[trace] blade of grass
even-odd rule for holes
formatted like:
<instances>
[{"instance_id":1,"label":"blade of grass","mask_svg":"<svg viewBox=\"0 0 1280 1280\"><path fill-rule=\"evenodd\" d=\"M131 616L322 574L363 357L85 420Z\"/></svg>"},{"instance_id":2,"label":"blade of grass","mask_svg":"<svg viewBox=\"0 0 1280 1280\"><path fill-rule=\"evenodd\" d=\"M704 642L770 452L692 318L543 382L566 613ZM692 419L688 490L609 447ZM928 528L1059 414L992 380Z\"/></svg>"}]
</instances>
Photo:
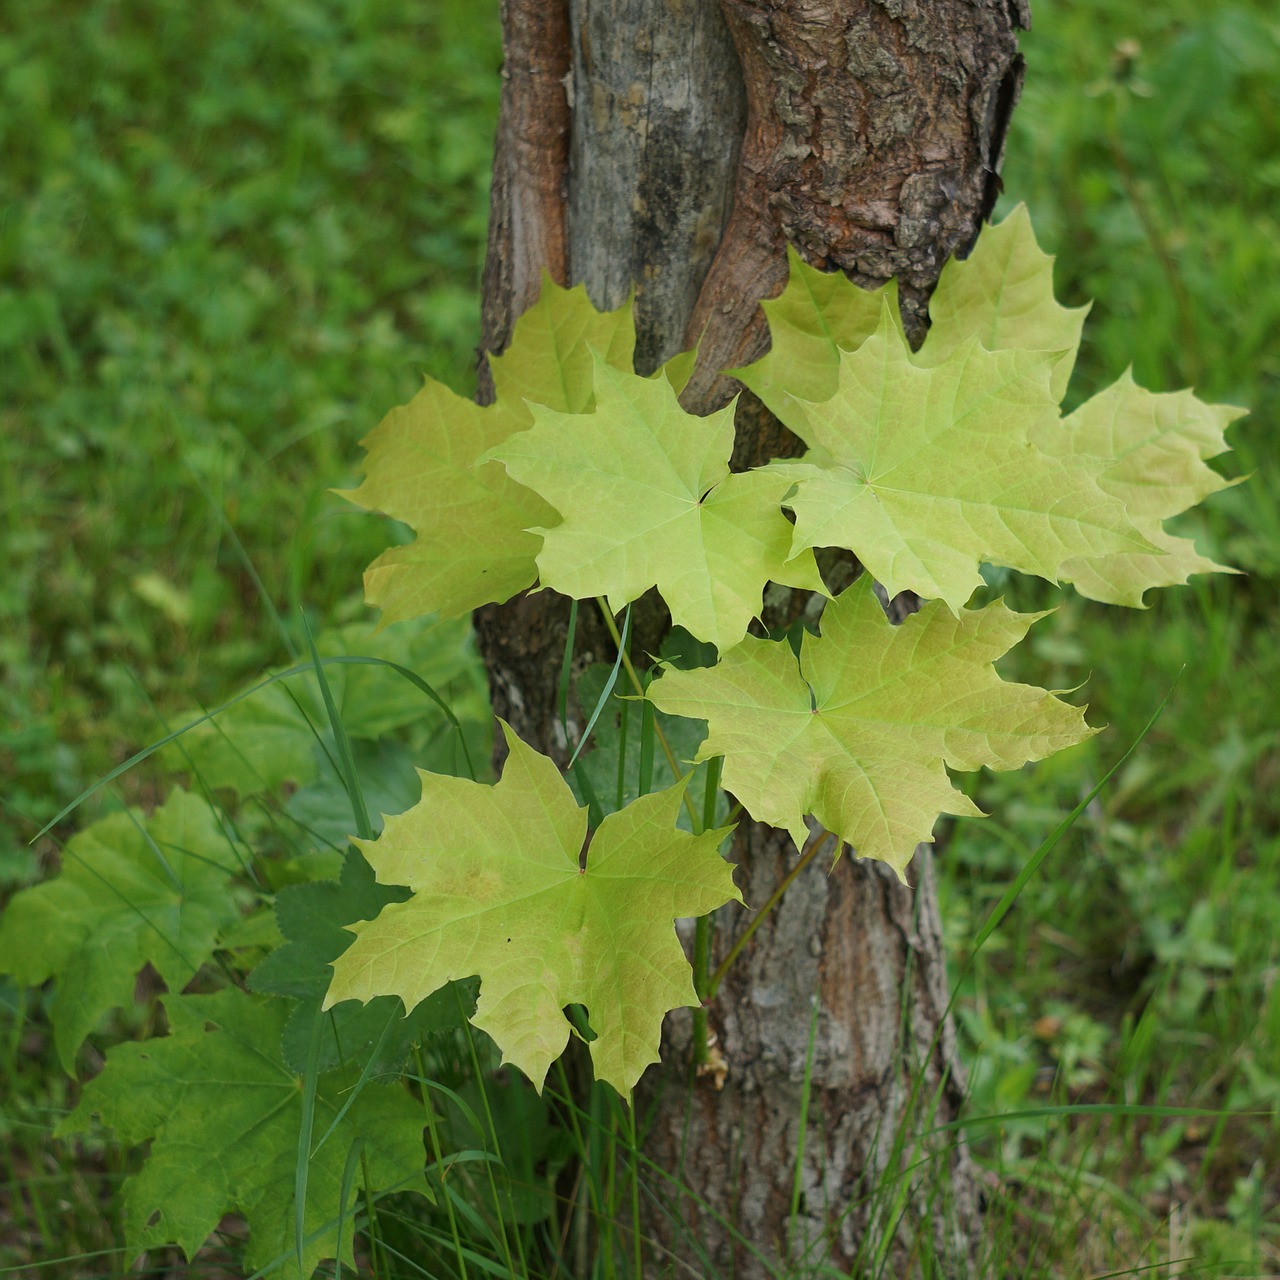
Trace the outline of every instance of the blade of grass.
<instances>
[{"instance_id":1,"label":"blade of grass","mask_svg":"<svg viewBox=\"0 0 1280 1280\"><path fill-rule=\"evenodd\" d=\"M299 654L292 637L253 562L221 504L217 500L189 459L184 457L188 470L218 521L220 529L229 542L234 552L252 583L272 623L279 635L291 659L297 662Z\"/></svg>"},{"instance_id":2,"label":"blade of grass","mask_svg":"<svg viewBox=\"0 0 1280 1280\"><path fill-rule=\"evenodd\" d=\"M651 793L654 767L655 727L655 710L652 703L646 698L642 703L642 714L640 734L640 744L638 790L639 796Z\"/></svg>"},{"instance_id":3,"label":"blade of grass","mask_svg":"<svg viewBox=\"0 0 1280 1280\"><path fill-rule=\"evenodd\" d=\"M597 603L604 622L617 649L620 659L637 696L643 698L645 694L645 686L629 655L628 649L604 598L598 596ZM685 775L661 727L655 718L653 724L654 734L663 751L675 781L680 781ZM695 835L700 832L698 812L692 799L686 790L683 797L683 802L688 813Z\"/></svg>"},{"instance_id":4,"label":"blade of grass","mask_svg":"<svg viewBox=\"0 0 1280 1280\"><path fill-rule=\"evenodd\" d=\"M714 913L696 918L693 957L694 987L700 1003L693 1012L693 1040L695 1065L704 1068L710 1061L710 1044L706 1003L708 999ZM707 762L702 820L702 830L709 830L714 827L723 757L715 757Z\"/></svg>"},{"instance_id":5,"label":"blade of grass","mask_svg":"<svg viewBox=\"0 0 1280 1280\"><path fill-rule=\"evenodd\" d=\"M452 1200L447 1194L441 1172L441 1193L443 1198L452 1241L460 1272L461 1280L467 1280L468 1273ZM434 1106L425 1087L421 1093L432 1155L438 1169L443 1169L443 1154L439 1138ZM415 1046L414 1055L420 1078L426 1080L426 1074L421 1049Z\"/></svg>"},{"instance_id":6,"label":"blade of grass","mask_svg":"<svg viewBox=\"0 0 1280 1280\"><path fill-rule=\"evenodd\" d=\"M1250 1111L1174 1107L1155 1104L1062 1104L958 1119L930 1130L931 1133L997 1125L1022 1120L1034 1120L1057 1116L1129 1116L1163 1118L1272 1118L1272 1113L1266 1110Z\"/></svg>"},{"instance_id":7,"label":"blade of grass","mask_svg":"<svg viewBox=\"0 0 1280 1280\"><path fill-rule=\"evenodd\" d=\"M338 752L338 769L348 795L358 836L364 840L373 840L375 832L369 816L350 741L332 695L305 611L302 615L303 626L315 673Z\"/></svg>"},{"instance_id":8,"label":"blade of grass","mask_svg":"<svg viewBox=\"0 0 1280 1280\"><path fill-rule=\"evenodd\" d=\"M572 673L572 662L578 616L578 600L572 599L571 604L564 651L559 675L557 695L557 706L561 727L565 735L565 741L568 742L568 727L567 722L568 702Z\"/></svg>"},{"instance_id":9,"label":"blade of grass","mask_svg":"<svg viewBox=\"0 0 1280 1280\"><path fill-rule=\"evenodd\" d=\"M626 790L626 764L629 711L629 701L620 699L619 708L619 734L616 779L616 807L619 811L624 806Z\"/></svg>"},{"instance_id":10,"label":"blade of grass","mask_svg":"<svg viewBox=\"0 0 1280 1280\"><path fill-rule=\"evenodd\" d=\"M631 1202L634 1274L636 1280L643 1280L643 1267L642 1240L640 1210L639 1145L637 1137L634 1092L627 1100L629 1154L631 1159Z\"/></svg>"},{"instance_id":11,"label":"blade of grass","mask_svg":"<svg viewBox=\"0 0 1280 1280\"><path fill-rule=\"evenodd\" d=\"M461 997L456 986L454 990L460 1012L464 1015L463 1032L468 1049L475 1080L479 1084L487 1131L486 1137L492 1142L495 1156L505 1166L501 1144L485 1084L485 1077L480 1063L470 1020L465 1018ZM515 1273L507 1232L502 1221L502 1209L491 1165L486 1164L486 1172L495 1209L499 1216L498 1236L501 1242L504 1260L510 1274L514 1279ZM511 1195L510 1179L506 1179L508 1208L512 1221L516 1226L517 1250L520 1254L522 1270L527 1270L527 1264L523 1254L523 1245L518 1228L518 1220Z\"/></svg>"},{"instance_id":12,"label":"blade of grass","mask_svg":"<svg viewBox=\"0 0 1280 1280\"><path fill-rule=\"evenodd\" d=\"M335 1246L335 1263L334 1280L341 1280L342 1263L343 1228L349 1216L353 1219L353 1237L354 1235L354 1212L348 1216L347 1205L351 1203L355 1177L363 1147L364 1138L357 1138L349 1150L345 1163L340 1187L337 1235Z\"/></svg>"},{"instance_id":13,"label":"blade of grass","mask_svg":"<svg viewBox=\"0 0 1280 1280\"><path fill-rule=\"evenodd\" d=\"M318 1009L313 1015L303 1079L302 1114L299 1131L295 1169L295 1204L294 1208L295 1248L299 1272L303 1270L305 1235L306 1202L310 1165L312 1156L311 1141L314 1128L315 1105L319 1072L318 1068L323 1016Z\"/></svg>"},{"instance_id":14,"label":"blade of grass","mask_svg":"<svg viewBox=\"0 0 1280 1280\"><path fill-rule=\"evenodd\" d=\"M612 693L623 665L629 639L631 616L631 606L625 610L621 636L617 641L618 655L576 747L570 759L568 767L572 768L588 741L596 723Z\"/></svg>"},{"instance_id":15,"label":"blade of grass","mask_svg":"<svg viewBox=\"0 0 1280 1280\"><path fill-rule=\"evenodd\" d=\"M803 1165L810 1098L812 1087L812 1074L816 1045L816 1036L820 1004L817 993L810 997L811 1013L801 1091L791 1199L788 1223L788 1251L794 1253L796 1243L792 1235L798 1215L803 1183Z\"/></svg>"}]
</instances>

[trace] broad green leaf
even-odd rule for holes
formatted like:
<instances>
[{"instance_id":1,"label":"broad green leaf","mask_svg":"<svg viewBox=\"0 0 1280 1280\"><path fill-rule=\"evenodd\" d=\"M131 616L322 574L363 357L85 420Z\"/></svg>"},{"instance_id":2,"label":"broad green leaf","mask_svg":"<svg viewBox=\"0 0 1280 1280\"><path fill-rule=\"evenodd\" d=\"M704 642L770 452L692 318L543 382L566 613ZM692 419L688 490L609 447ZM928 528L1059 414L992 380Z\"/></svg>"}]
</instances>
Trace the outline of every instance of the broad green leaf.
<instances>
[{"instance_id":1,"label":"broad green leaf","mask_svg":"<svg viewBox=\"0 0 1280 1280\"><path fill-rule=\"evenodd\" d=\"M728 464L734 440L733 405L702 419L686 414L666 378L646 379L614 369L598 358L595 369L596 408L591 415L571 415L534 405L534 426L492 452L516 479L537 491L560 512L562 523L540 531L546 539L538 560L541 584L578 599L605 595L615 612L656 585L677 623L723 651L737 644L761 609L764 586L770 580L813 591L824 591L811 551L804 550L791 559L791 528L780 507L792 477L773 468L730 475Z\"/></svg>"},{"instance_id":2,"label":"broad green leaf","mask_svg":"<svg viewBox=\"0 0 1280 1280\"><path fill-rule=\"evenodd\" d=\"M540 538L527 530L553 522L555 513L537 496L510 478L498 463L478 461L483 453L530 425L526 399L569 413L585 413L591 402L591 346L620 367L630 369L634 344L634 326L630 304L609 314L595 311L582 288L563 290L545 276L538 302L518 319L508 352L489 359L498 399L484 408L431 381L409 404L393 410L367 438L364 483L344 495L357 505L386 513L410 525L418 533L415 542L388 550L371 565L365 575L366 597L390 621L435 612L447 617L463 615L482 605L504 601L534 583Z\"/></svg>"},{"instance_id":3,"label":"broad green leaf","mask_svg":"<svg viewBox=\"0 0 1280 1280\"><path fill-rule=\"evenodd\" d=\"M757 820L789 831L799 848L808 834L803 815L810 814L862 856L884 860L901 876L918 842L929 841L939 813L978 816L980 811L948 780L946 769L1013 769L1089 737L1081 709L1065 704L1046 691L1001 681L991 664L1020 640L1039 615L1016 615L999 603L955 616L935 602L896 628L886 620L865 574L823 611L821 638L804 637L798 661L788 644L749 638L712 668L667 671L651 685L648 697L664 712L707 720L709 731L698 758L724 755L723 784Z\"/></svg>"},{"instance_id":4,"label":"broad green leaf","mask_svg":"<svg viewBox=\"0 0 1280 1280\"><path fill-rule=\"evenodd\" d=\"M307 857L307 869L313 872L327 861L332 865L332 873L307 875L307 879L329 879L339 874L346 845L354 827L351 799L341 774L325 761L316 780L291 794L285 804L284 811L312 841L319 853ZM353 762L375 835L382 829L379 814L402 812L416 802L420 791L413 753L401 742L389 737L372 742L359 739L351 740ZM448 762L437 771L462 774L467 771Z\"/></svg>"},{"instance_id":5,"label":"broad green leaf","mask_svg":"<svg viewBox=\"0 0 1280 1280\"><path fill-rule=\"evenodd\" d=\"M370 866L361 854L348 850L339 880L282 887L275 899L276 918L286 944L268 955L249 977L249 986L258 992L302 999L325 994L329 981L328 965L350 945L351 937L344 926L358 920L373 920L388 902L405 901L410 895L405 887L378 883Z\"/></svg>"},{"instance_id":6,"label":"broad green leaf","mask_svg":"<svg viewBox=\"0 0 1280 1280\"><path fill-rule=\"evenodd\" d=\"M342 1201L342 1184L349 1151L359 1141L371 1190L411 1189L425 1192L422 1106L400 1088L366 1084L327 1141L310 1155L304 1222L306 1243L300 1268L295 1249L295 1171L304 1116L303 1081L281 1060L280 1045L287 1005L227 989L213 995L165 998L171 1034L164 1038L124 1044L110 1050L104 1071L85 1087L79 1106L57 1129L62 1136L90 1131L95 1115L126 1144L152 1143L141 1169L124 1186L125 1234L131 1254L175 1242L190 1260L228 1212L243 1213L250 1231L245 1263L250 1270L272 1267L271 1274L309 1280L320 1260L336 1256L340 1213L344 1213L342 1261L352 1268L353 1219L360 1205ZM311 1130L316 1142L326 1133L348 1099L351 1081L342 1073L320 1078Z\"/></svg>"},{"instance_id":7,"label":"broad green leaf","mask_svg":"<svg viewBox=\"0 0 1280 1280\"><path fill-rule=\"evenodd\" d=\"M553 763L527 746L504 724L510 754L496 786L423 774L423 802L404 815L388 819L382 838L360 846L382 882L409 885L415 897L384 907L376 920L351 926L357 940L336 961L327 1004L396 993L410 1007L448 981L478 975L482 984L474 1024L493 1038L505 1056L541 1089L546 1072L568 1043L570 1024L562 1010L574 1002L585 1006L596 1037L589 1045L597 1076L625 1094L657 1056L662 1018L671 1008L696 1004L691 972L673 925L675 918L705 914L737 895L730 866L717 853L724 829L694 837L675 828L681 788L650 794L604 820L579 864L588 822Z\"/></svg>"},{"instance_id":8,"label":"broad green leaf","mask_svg":"<svg viewBox=\"0 0 1280 1280\"><path fill-rule=\"evenodd\" d=\"M1056 301L1053 290L1053 258L1042 251L1037 244L1026 207L1020 204L1000 223L984 227L968 259L951 259L943 270L929 306L931 328L915 361L929 367L942 363L975 338L989 351L1014 350L1054 353L1050 382L1054 400L1060 402L1066 392L1089 307L1065 308Z\"/></svg>"},{"instance_id":9,"label":"broad green leaf","mask_svg":"<svg viewBox=\"0 0 1280 1280\"><path fill-rule=\"evenodd\" d=\"M178 768L189 763L205 788L232 788L241 796L279 788L286 781L306 786L321 776L318 737L329 743L327 718L314 675L309 672L271 684L180 739L185 755L170 754ZM417 619L372 631L366 622L322 632L316 643L322 657L355 656L382 659L411 669L450 703L460 720L488 719L482 670L475 654L469 619ZM329 664L324 671L346 731L353 739L375 739L413 722L447 728L448 723L437 705L388 665Z\"/></svg>"},{"instance_id":10,"label":"broad green leaf","mask_svg":"<svg viewBox=\"0 0 1280 1280\"><path fill-rule=\"evenodd\" d=\"M423 1034L458 1027L475 1007L475 990L443 988L406 1013L398 997L385 996L363 1005L351 1000L320 1014L320 1006L331 979L330 964L352 943L352 935L343 927L357 920L375 918L386 903L407 899L407 889L377 884L370 866L358 852L349 849L338 880L284 887L276 896L275 913L285 944L267 956L248 977L251 990L297 999L283 1031L283 1057L290 1069L301 1074L305 1068L314 1017L323 1017L318 1061L322 1071L346 1064L362 1068L376 1046L380 1066L398 1070Z\"/></svg>"},{"instance_id":11,"label":"broad green leaf","mask_svg":"<svg viewBox=\"0 0 1280 1280\"><path fill-rule=\"evenodd\" d=\"M767 318L772 348L752 365L732 372L785 424L798 432L804 425L805 402L826 400L836 393L841 351L854 351L877 330L886 299L896 301L896 286L892 284L874 292L858 288L840 271L824 272L808 265L792 247L788 246L789 280L781 296L761 302Z\"/></svg>"},{"instance_id":12,"label":"broad green leaf","mask_svg":"<svg viewBox=\"0 0 1280 1280\"><path fill-rule=\"evenodd\" d=\"M1068 560L1059 574L1085 596L1105 602L1140 607L1146 589L1184 583L1191 574L1230 570L1197 553L1193 541L1165 533L1163 522L1231 484L1203 461L1227 451L1224 429L1245 412L1235 407L1205 404L1188 391L1157 395L1137 386L1128 371L1117 382L1088 401L1066 419L1061 433L1045 441L1066 455L1092 455L1104 461L1099 482L1104 489L1125 503L1128 514L1143 535L1163 554L1135 552Z\"/></svg>"},{"instance_id":13,"label":"broad green leaf","mask_svg":"<svg viewBox=\"0 0 1280 1280\"><path fill-rule=\"evenodd\" d=\"M319 1017L322 1023L317 1061L320 1072L345 1067L350 1073L369 1069L381 1076L403 1072L416 1045L421 1045L427 1036L461 1029L475 1010L477 982L451 983L426 998L407 1013L400 999L393 996L380 997L367 1004L348 1000L321 1013L322 994L294 1005L282 1031L281 1048L282 1058L290 1070L302 1075L306 1068L311 1045L313 1019Z\"/></svg>"},{"instance_id":14,"label":"broad green leaf","mask_svg":"<svg viewBox=\"0 0 1280 1280\"><path fill-rule=\"evenodd\" d=\"M211 957L223 933L238 925L242 898L231 886L243 856L204 800L178 789L148 819L136 812L111 814L72 838L64 851L61 873L48 882L21 891L10 902L0 922L0 969L26 985L36 985L54 976L59 982L52 1009L55 1042L63 1068L72 1073L78 1048L111 1008L132 1005L137 974L149 962L173 992L180 992Z\"/></svg>"},{"instance_id":15,"label":"broad green leaf","mask_svg":"<svg viewBox=\"0 0 1280 1280\"><path fill-rule=\"evenodd\" d=\"M940 597L957 612L981 582L979 563L989 561L1053 580L1061 579L1063 563L1078 558L1154 549L1128 518L1123 502L1100 486L1101 462L1083 455L1050 452L1039 442L1060 430L1057 406L1049 390L1051 353L1015 350L988 352L973 339L934 368L917 367L886 306L877 333L841 361L837 394L822 404L808 404L802 437L821 461L774 466L798 482L798 490L786 503L796 514L794 549L832 545L850 549L892 596L908 588L927 598Z\"/></svg>"}]
</instances>

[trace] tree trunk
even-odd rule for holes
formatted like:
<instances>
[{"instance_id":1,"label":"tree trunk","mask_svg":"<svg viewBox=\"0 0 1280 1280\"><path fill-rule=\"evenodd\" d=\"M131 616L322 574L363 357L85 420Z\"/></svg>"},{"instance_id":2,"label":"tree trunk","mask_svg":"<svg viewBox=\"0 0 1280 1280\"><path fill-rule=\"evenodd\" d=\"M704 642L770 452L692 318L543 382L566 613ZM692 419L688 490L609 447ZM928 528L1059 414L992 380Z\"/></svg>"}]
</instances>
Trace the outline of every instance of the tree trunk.
<instances>
[{"instance_id":1,"label":"tree trunk","mask_svg":"<svg viewBox=\"0 0 1280 1280\"><path fill-rule=\"evenodd\" d=\"M564 284L584 283L597 308L614 308L635 288L640 373L699 341L699 364L682 397L690 412L712 412L740 388L720 372L757 358L769 341L759 301L784 287L788 242L809 261L871 288L896 275L910 337L923 337L928 296L948 255L966 252L995 199L1004 134L1022 76L1014 32L1029 16L1016 0L511 0L502 0L505 62L484 295L484 348L503 350L515 319L536 297L542 269ZM663 1064L645 1076L646 1152L667 1174L652 1183L648 1275L725 1273L745 1278L824 1265L879 1274L965 1274L971 1268L978 1199L963 1147L950 1137L921 1137L954 1118L964 1089L946 1008L944 953L929 850L918 850L911 891L880 866L846 855L831 874L815 863L795 881L731 972L708 1014L729 1069L724 1087L689 1077L689 1016L668 1019ZM567 750L553 708L568 611L546 592L476 615L497 712L563 764ZM747 822L734 844L746 902L764 903L796 858L785 836ZM735 468L798 451L798 443L747 394L740 403ZM722 955L752 915L740 908L721 913L714 943ZM583 658L610 660L607 640L587 629Z\"/></svg>"}]
</instances>

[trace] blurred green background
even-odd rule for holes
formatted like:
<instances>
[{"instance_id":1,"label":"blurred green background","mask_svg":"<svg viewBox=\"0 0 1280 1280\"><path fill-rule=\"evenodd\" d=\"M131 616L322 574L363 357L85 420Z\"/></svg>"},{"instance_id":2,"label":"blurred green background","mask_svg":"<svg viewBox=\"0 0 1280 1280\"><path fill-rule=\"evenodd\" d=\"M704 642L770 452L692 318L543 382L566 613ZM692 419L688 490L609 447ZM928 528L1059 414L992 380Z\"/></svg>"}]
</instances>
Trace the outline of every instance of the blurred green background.
<instances>
[{"instance_id":1,"label":"blurred green background","mask_svg":"<svg viewBox=\"0 0 1280 1280\"><path fill-rule=\"evenodd\" d=\"M500 57L495 0L22 0L0 16L0 872L10 888L34 878L50 848L26 843L70 798L192 706L214 705L301 641L300 610L327 629L364 619L359 572L386 542L387 527L332 496L357 474L360 437L429 374L470 390ZM1240 1112L1235 1118L1099 1116L1010 1121L973 1132L974 1150L992 1177L992 1220L1006 1222L1011 1274L1085 1275L1167 1259L1180 1249L1216 1275L1280 1270L1280 605L1280 453L1272 438L1280 402L1280 18L1268 2L1123 4L1040 3L1024 47L1030 68L1005 159L1006 206L1025 199L1068 304L1094 300L1071 401L1090 395L1131 364L1141 384L1249 406L1228 471L1253 477L1184 519L1204 550L1246 572L1164 592L1146 612L1109 610L1023 582L1000 583L1016 606L1060 605L1010 669L1058 688L1081 685L1107 734L1032 771L974 783L991 821L957 825L941 860L947 935L957 963L990 907L1042 838L1118 756L1173 687L1161 721L1030 887L967 978L960 1014L977 1116L1060 1102L1152 1104ZM0 1133L10 1177L0 1207L17 1213L16 1185L39 1166L60 1198L106 1223L58 1244L62 1253L110 1240L111 1198L72 1192L47 1143L49 1116L66 1101L41 1068L37 1043L9 1093ZM164 774L151 766L120 780L123 799L156 799ZM27 1032L11 1013L4 1032L16 1046Z\"/></svg>"}]
</instances>

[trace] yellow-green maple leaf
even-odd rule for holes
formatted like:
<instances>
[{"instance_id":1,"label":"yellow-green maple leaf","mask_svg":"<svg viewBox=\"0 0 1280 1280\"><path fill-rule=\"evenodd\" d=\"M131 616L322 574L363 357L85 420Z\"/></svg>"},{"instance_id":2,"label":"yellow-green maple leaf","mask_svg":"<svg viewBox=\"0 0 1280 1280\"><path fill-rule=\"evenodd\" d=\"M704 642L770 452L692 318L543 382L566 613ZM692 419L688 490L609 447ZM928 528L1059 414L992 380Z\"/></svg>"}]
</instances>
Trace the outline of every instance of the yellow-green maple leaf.
<instances>
[{"instance_id":1,"label":"yellow-green maple leaf","mask_svg":"<svg viewBox=\"0 0 1280 1280\"><path fill-rule=\"evenodd\" d=\"M728 463L734 442L733 405L701 419L684 413L667 378L647 379L619 371L598 358L595 368L595 411L588 415L572 415L533 405L534 426L491 451L516 479L550 502L563 518L555 527L537 530L546 540L537 558L541 584L578 599L606 596L615 612L655 585L671 611L673 621L723 651L737 644L761 609L764 586L770 580L813 591L825 591L810 550L791 553L791 527L780 507L793 478L776 468L730 475Z\"/></svg>"},{"instance_id":2,"label":"yellow-green maple leaf","mask_svg":"<svg viewBox=\"0 0 1280 1280\"><path fill-rule=\"evenodd\" d=\"M388 821L380 841L357 842L381 881L410 887L413 898L384 907L376 920L350 926L356 941L336 961L326 1005L396 993L409 1009L447 981L479 975L481 984L474 1024L492 1036L505 1057L541 1088L550 1065L564 1050L571 1032L564 1007L582 1003L597 1038L589 1044L597 1076L625 1094L658 1054L662 1016L672 1008L696 1004L689 965L674 929L675 918L705 914L738 895L730 867L717 851L725 829L692 836L675 827L682 787L646 795L606 819L593 835L584 867L579 861L588 821L553 762L526 745L504 724L510 754L496 786L424 773L421 804Z\"/></svg>"},{"instance_id":3,"label":"yellow-green maple leaf","mask_svg":"<svg viewBox=\"0 0 1280 1280\"><path fill-rule=\"evenodd\" d=\"M978 808L948 780L946 766L962 770L1015 768L1082 740L1092 733L1080 711L1043 690L1002 681L991 664L1016 644L1040 615L1017 615L998 603L956 616L935 602L896 628L887 621L865 574L823 611L821 638L804 637L798 661L788 645L749 638L714 667L682 671L668 668L650 687L648 697L662 712L706 720L709 731L696 759L724 756L723 784L755 819L789 831L799 847L808 835L803 816L810 814L860 855L884 860L901 876L917 844L929 840L939 813L980 816Z\"/></svg>"},{"instance_id":4,"label":"yellow-green maple leaf","mask_svg":"<svg viewBox=\"0 0 1280 1280\"><path fill-rule=\"evenodd\" d=\"M749 366L732 372L785 424L794 430L803 425L805 402L826 400L836 392L841 352L855 350L877 330L886 298L893 303L896 316L896 283L873 292L858 288L841 271L823 272L809 265L788 245L789 279L780 296L762 301L771 337L770 351Z\"/></svg>"},{"instance_id":5,"label":"yellow-green maple leaf","mask_svg":"<svg viewBox=\"0 0 1280 1280\"><path fill-rule=\"evenodd\" d=\"M1069 309L1057 303L1053 290L1053 257L1043 252L1037 244L1026 206L1019 204L1002 222L984 227L968 258L950 260L944 267L929 306L931 328L915 361L929 368L943 362L975 336L988 351L1013 349L1054 353L1050 382L1055 401L1063 399L1073 368L1088 307Z\"/></svg>"},{"instance_id":6,"label":"yellow-green maple leaf","mask_svg":"<svg viewBox=\"0 0 1280 1280\"><path fill-rule=\"evenodd\" d=\"M1068 560L1059 573L1083 595L1103 602L1141 607L1146 589L1185 583L1191 574L1231 570L1199 554L1191 540L1166 533L1162 523L1232 483L1206 465L1204 460L1227 451L1224 429L1246 411L1230 406L1205 404L1189 391L1157 395L1136 385L1128 371L1118 381L1089 400L1066 419L1059 433L1041 438L1046 445L1072 455L1090 454L1102 459L1101 487L1124 502L1130 517L1157 552L1134 552Z\"/></svg>"},{"instance_id":7,"label":"yellow-green maple leaf","mask_svg":"<svg viewBox=\"0 0 1280 1280\"><path fill-rule=\"evenodd\" d=\"M922 348L912 358L924 368L941 362L974 336L990 351L1015 348L1055 353L1050 386L1060 402L1072 371L1088 307L1069 309L1055 301L1052 279L1053 258L1038 247L1025 205L1018 205L1002 222L984 227L968 258L948 260L929 304L931 327ZM772 347L762 358L733 374L754 392L792 430L804 427L806 402L828 400L836 391L841 352L853 352L878 329L884 301L890 301L894 320L900 326L894 282L874 292L859 288L840 271L824 272L809 265L789 246L789 278L782 295L762 302L768 322Z\"/></svg>"},{"instance_id":8,"label":"yellow-green maple leaf","mask_svg":"<svg viewBox=\"0 0 1280 1280\"><path fill-rule=\"evenodd\" d=\"M590 301L584 286L562 289L544 272L539 300L517 319L510 344L504 353L488 357L498 402L518 407L526 400L568 413L588 413L593 402L592 373L595 354L617 369L632 371L635 341L634 315L631 300L612 312L598 312Z\"/></svg>"},{"instance_id":9,"label":"yellow-green maple leaf","mask_svg":"<svg viewBox=\"0 0 1280 1280\"><path fill-rule=\"evenodd\" d=\"M493 405L481 407L432 380L407 404L391 411L363 443L367 451L364 483L345 495L355 504L399 518L417 531L415 542L385 551L365 572L366 599L383 610L383 623L434 612L446 617L459 616L485 604L504 601L534 583L540 537L526 530L555 521L554 511L539 497L511 479L498 463L478 461L483 453L530 425L527 399L570 413L583 413L591 402L590 346L621 367L630 368L635 330L630 305L608 314L595 311L582 288L563 290L545 276L539 300L517 322L509 350L490 361L497 397Z\"/></svg>"},{"instance_id":10,"label":"yellow-green maple leaf","mask_svg":"<svg viewBox=\"0 0 1280 1280\"><path fill-rule=\"evenodd\" d=\"M1050 452L1038 442L1060 429L1057 405L1048 387L1054 353L1017 350L986 351L974 337L933 368L918 367L886 306L877 332L840 362L837 393L822 404L807 404L801 434L816 460L776 466L797 480L798 490L786 503L796 514L793 549L833 545L851 550L891 595L909 589L959 610L980 583L979 563L989 561L1057 581L1067 560L1154 549L1129 519L1123 502L1100 486L1100 460L1070 452Z\"/></svg>"}]
</instances>

